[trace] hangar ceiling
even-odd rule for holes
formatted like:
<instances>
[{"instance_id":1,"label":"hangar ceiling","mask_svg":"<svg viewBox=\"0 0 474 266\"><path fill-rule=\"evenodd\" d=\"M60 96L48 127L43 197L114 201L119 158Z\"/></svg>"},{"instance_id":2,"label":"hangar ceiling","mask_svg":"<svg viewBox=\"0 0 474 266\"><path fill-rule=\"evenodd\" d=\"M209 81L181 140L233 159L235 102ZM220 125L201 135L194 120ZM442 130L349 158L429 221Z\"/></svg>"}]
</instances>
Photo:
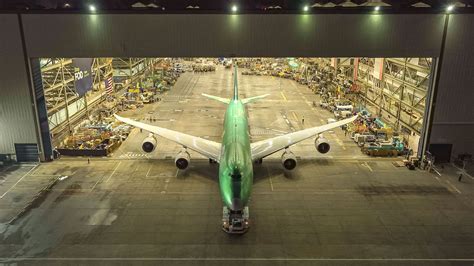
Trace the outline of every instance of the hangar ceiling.
<instances>
[{"instance_id":1,"label":"hangar ceiling","mask_svg":"<svg viewBox=\"0 0 474 266\"><path fill-rule=\"evenodd\" d=\"M412 9L423 8L441 9L454 2L447 0L374 0L370 1L366 0L315 0L311 1L295 0L259 0L255 1L245 0L231 2L238 4L242 10L257 11L300 10L303 5L308 5L314 8L351 8L353 9L369 7L377 5L391 8L395 10L400 9ZM119 0L117 1L94 1L103 10L155 9L162 10L215 10L228 11L230 1L194 0ZM71 10L78 9L85 9L91 3L87 1L71 0L14 0L0 3L0 9L67 9ZM457 7L472 7L474 4L474 0L460 0L455 2Z\"/></svg>"}]
</instances>

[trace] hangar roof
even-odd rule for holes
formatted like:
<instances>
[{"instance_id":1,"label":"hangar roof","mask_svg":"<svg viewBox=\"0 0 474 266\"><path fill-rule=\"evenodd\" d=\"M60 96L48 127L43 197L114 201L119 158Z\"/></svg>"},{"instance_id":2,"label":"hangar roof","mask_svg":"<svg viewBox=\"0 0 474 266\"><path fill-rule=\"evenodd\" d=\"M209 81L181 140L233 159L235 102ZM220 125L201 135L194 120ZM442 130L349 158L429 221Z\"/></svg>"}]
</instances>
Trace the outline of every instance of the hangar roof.
<instances>
[{"instance_id":1,"label":"hangar roof","mask_svg":"<svg viewBox=\"0 0 474 266\"><path fill-rule=\"evenodd\" d=\"M418 10L422 12L444 10L449 4L465 10L474 8L474 0L375 0L263 0L93 0L89 1L77 0L11 0L9 1L0 1L0 10L12 10L16 11L35 10L65 10L76 11L87 10L90 4L94 4L98 10L104 11L111 10L121 10L125 11L130 10L143 11L147 10L164 11L175 11L194 12L199 11L230 12L230 6L234 4L238 5L241 12L279 12L283 13L288 12L301 11L303 6L308 5L308 12L317 12L328 9L337 10L366 10L375 6L380 6L387 10L398 12Z\"/></svg>"}]
</instances>

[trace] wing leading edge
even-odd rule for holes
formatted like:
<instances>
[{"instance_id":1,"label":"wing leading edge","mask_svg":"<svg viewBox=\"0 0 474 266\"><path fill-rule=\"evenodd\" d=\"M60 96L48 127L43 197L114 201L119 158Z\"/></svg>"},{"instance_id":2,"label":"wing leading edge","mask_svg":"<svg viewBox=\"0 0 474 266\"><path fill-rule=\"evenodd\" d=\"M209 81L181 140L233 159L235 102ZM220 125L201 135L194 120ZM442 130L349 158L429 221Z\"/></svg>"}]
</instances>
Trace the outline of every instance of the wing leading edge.
<instances>
[{"instance_id":1,"label":"wing leading edge","mask_svg":"<svg viewBox=\"0 0 474 266\"><path fill-rule=\"evenodd\" d=\"M286 148L297 143L322 133L328 130L330 130L352 122L359 116L357 114L356 116L321 126L306 129L290 133L261 141L256 142L251 144L251 151L253 160L261 159L278 151Z\"/></svg>"},{"instance_id":2,"label":"wing leading edge","mask_svg":"<svg viewBox=\"0 0 474 266\"><path fill-rule=\"evenodd\" d=\"M181 145L202 155L219 162L221 149L221 144L216 142L204 139L176 131L163 128L143 123L126 118L114 115L118 120L125 123L145 130L160 136Z\"/></svg>"}]
</instances>

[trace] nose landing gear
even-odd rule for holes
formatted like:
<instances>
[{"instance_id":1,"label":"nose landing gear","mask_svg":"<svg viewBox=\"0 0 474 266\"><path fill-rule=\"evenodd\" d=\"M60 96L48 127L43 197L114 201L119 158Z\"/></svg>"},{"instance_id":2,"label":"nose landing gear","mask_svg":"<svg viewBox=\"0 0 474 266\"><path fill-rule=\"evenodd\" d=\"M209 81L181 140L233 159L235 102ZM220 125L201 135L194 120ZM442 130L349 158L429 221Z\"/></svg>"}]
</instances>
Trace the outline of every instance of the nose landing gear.
<instances>
[{"instance_id":1,"label":"nose landing gear","mask_svg":"<svg viewBox=\"0 0 474 266\"><path fill-rule=\"evenodd\" d=\"M249 228L249 216L248 205L243 210L239 211L233 211L226 207L223 207L223 217L222 221L223 223L222 228L226 233L231 234L243 234L247 232Z\"/></svg>"}]
</instances>

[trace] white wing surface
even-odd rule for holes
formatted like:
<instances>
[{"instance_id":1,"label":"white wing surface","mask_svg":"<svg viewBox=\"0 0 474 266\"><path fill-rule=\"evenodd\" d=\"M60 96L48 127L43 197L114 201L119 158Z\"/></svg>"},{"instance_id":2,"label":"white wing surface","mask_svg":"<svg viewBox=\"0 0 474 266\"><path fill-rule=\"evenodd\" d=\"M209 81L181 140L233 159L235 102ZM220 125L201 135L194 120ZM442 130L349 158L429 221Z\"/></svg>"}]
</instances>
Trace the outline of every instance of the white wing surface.
<instances>
[{"instance_id":1,"label":"white wing surface","mask_svg":"<svg viewBox=\"0 0 474 266\"><path fill-rule=\"evenodd\" d=\"M221 149L221 144L219 143L190 135L176 131L163 128L143 123L127 118L121 117L117 115L114 115L118 120L125 123L142 129L150 132L174 142L179 144L204 156L219 162Z\"/></svg>"},{"instance_id":2,"label":"white wing surface","mask_svg":"<svg viewBox=\"0 0 474 266\"><path fill-rule=\"evenodd\" d=\"M321 126L306 129L290 133L261 141L256 142L251 144L251 152L253 160L258 160L297 143L322 133L328 130L339 127L346 124L353 122L358 116L356 116Z\"/></svg>"}]
</instances>

